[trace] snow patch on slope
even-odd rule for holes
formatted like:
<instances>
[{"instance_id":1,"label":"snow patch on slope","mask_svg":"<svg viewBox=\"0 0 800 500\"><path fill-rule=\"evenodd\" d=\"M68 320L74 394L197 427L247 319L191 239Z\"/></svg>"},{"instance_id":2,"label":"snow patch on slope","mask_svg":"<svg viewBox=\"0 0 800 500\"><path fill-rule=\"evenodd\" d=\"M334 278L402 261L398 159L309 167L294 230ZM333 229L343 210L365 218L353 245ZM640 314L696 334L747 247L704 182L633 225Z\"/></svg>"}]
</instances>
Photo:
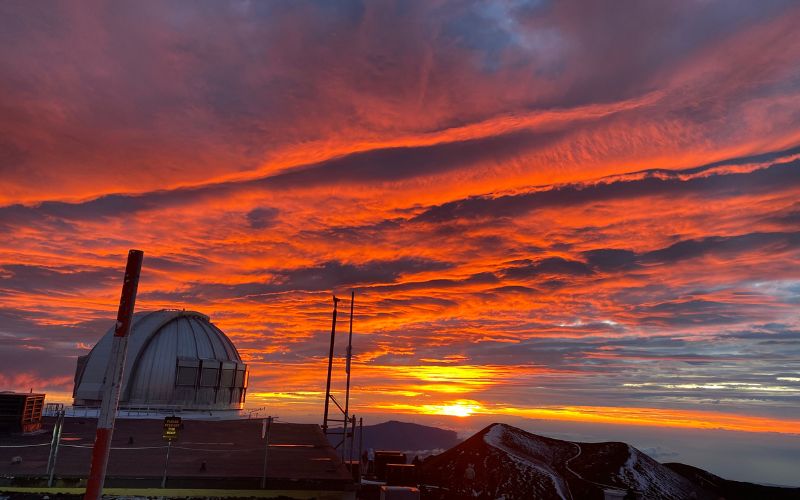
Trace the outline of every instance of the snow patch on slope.
<instances>
[{"instance_id":1,"label":"snow patch on slope","mask_svg":"<svg viewBox=\"0 0 800 500\"><path fill-rule=\"evenodd\" d=\"M529 455L537 455L543 457L548 457L552 455L552 450L543 444L514 432L504 424L495 424L484 436L484 441L489 445L503 451L511 458L523 466L529 468L534 468L550 478L559 496L564 500L568 499L564 492L565 486L560 476L545 463ZM520 454L520 449L524 451L526 455ZM507 442L513 446L507 446Z\"/></svg>"},{"instance_id":2,"label":"snow patch on slope","mask_svg":"<svg viewBox=\"0 0 800 500\"><path fill-rule=\"evenodd\" d=\"M628 446L628 459L620 468L618 475L628 486L644 493L648 496L663 498L663 497L679 499L686 498L689 490L683 480L670 470L665 468L655 466L656 462L629 445Z\"/></svg>"},{"instance_id":3,"label":"snow patch on slope","mask_svg":"<svg viewBox=\"0 0 800 500\"><path fill-rule=\"evenodd\" d=\"M643 491L647 490L650 486L650 479L640 472L637 467L638 461L638 457L635 449L628 445L628 451L629 457L620 469L619 473L621 477L627 479L627 483L636 489Z\"/></svg>"}]
</instances>

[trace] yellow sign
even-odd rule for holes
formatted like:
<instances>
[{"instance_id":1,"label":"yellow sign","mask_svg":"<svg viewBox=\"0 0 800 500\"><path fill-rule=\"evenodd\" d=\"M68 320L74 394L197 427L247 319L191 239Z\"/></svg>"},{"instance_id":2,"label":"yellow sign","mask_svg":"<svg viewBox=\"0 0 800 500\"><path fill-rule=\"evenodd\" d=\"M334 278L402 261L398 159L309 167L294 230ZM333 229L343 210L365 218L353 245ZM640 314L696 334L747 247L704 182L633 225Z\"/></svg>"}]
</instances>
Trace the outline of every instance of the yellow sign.
<instances>
[{"instance_id":1,"label":"yellow sign","mask_svg":"<svg viewBox=\"0 0 800 500\"><path fill-rule=\"evenodd\" d=\"M177 440L179 434L179 430L181 426L181 417L165 417L163 427L163 439L168 441Z\"/></svg>"}]
</instances>

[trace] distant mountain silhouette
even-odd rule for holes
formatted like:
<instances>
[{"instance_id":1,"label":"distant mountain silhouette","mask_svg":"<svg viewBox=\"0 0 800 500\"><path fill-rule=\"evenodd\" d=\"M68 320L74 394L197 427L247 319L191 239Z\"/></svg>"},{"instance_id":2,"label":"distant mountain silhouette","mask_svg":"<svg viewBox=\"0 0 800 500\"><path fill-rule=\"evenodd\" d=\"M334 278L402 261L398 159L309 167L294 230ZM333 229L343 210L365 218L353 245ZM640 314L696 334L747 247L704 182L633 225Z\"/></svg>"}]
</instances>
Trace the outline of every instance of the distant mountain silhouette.
<instances>
[{"instance_id":1,"label":"distant mountain silhouette","mask_svg":"<svg viewBox=\"0 0 800 500\"><path fill-rule=\"evenodd\" d=\"M639 498L657 500L767 498L798 498L798 489L778 488L728 481L696 468L679 464L663 465L630 445L618 442L596 443L577 443L542 437L505 424L492 424L460 444L425 461L422 468L423 483L429 486L423 498L543 499L568 499L581 500L603 499L603 490L612 489L629 498Z\"/></svg>"},{"instance_id":2,"label":"distant mountain silhouette","mask_svg":"<svg viewBox=\"0 0 800 500\"><path fill-rule=\"evenodd\" d=\"M363 431L364 444L362 449L388 450L405 451L424 455L445 450L454 446L460 442L455 431L411 423L395 421L389 421L375 425L364 426ZM337 437L330 437L332 442L336 441ZM341 427L335 430L341 431ZM430 453L421 453L426 451ZM413 458L413 454L409 459Z\"/></svg>"}]
</instances>

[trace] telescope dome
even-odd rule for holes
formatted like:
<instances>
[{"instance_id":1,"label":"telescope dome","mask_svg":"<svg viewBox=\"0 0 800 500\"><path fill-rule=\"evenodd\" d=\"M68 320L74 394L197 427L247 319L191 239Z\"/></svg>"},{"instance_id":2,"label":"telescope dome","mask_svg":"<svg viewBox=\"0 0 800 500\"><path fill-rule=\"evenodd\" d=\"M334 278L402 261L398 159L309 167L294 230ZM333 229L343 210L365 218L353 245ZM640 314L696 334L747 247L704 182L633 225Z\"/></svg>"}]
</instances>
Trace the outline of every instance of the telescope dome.
<instances>
[{"instance_id":1,"label":"telescope dome","mask_svg":"<svg viewBox=\"0 0 800 500\"><path fill-rule=\"evenodd\" d=\"M234 344L207 316L195 311L175 310L135 313L128 343L119 407L186 410L239 409L244 405L249 373ZM76 369L73 397L75 406L99 406L102 399L104 377L110 355L114 329L113 325L86 356L79 357Z\"/></svg>"}]
</instances>

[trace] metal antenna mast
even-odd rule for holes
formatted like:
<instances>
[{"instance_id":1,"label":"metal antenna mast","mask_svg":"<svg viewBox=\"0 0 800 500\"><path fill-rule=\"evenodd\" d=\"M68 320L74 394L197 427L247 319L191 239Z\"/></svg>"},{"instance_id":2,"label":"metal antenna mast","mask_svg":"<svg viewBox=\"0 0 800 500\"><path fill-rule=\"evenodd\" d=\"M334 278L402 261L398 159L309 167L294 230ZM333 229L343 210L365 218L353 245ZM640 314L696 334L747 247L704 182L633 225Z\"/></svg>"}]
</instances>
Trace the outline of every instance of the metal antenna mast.
<instances>
[{"instance_id":1,"label":"metal antenna mast","mask_svg":"<svg viewBox=\"0 0 800 500\"><path fill-rule=\"evenodd\" d=\"M347 438L347 429L349 421L349 406L350 384L351 369L352 347L353 322L354 304L354 290L351 290L349 330L348 344L346 354L346 390L344 414L344 419L343 442L345 442ZM342 450L342 455L344 458L346 444ZM352 452L352 440L351 442L351 454Z\"/></svg>"},{"instance_id":2,"label":"metal antenna mast","mask_svg":"<svg viewBox=\"0 0 800 500\"><path fill-rule=\"evenodd\" d=\"M342 434L342 439L334 448L342 446L341 453L344 460L347 446L346 443L348 436L348 426L351 425L351 430L349 434L351 438L350 447L350 455L353 451L355 431L355 425L349 413L350 382L351 378L352 343L355 292L351 290L349 327L349 332L346 359L346 389L344 409L338 402L330 390L333 360L335 337L335 332L338 309L338 303L341 299L334 296L334 305L332 319L331 335L329 353L326 393L322 430L326 435L333 434ZM343 415L343 418L339 419L330 418L329 413L331 400ZM328 428L329 422L342 422L343 428L341 432L330 432Z\"/></svg>"},{"instance_id":3,"label":"metal antenna mast","mask_svg":"<svg viewBox=\"0 0 800 500\"><path fill-rule=\"evenodd\" d=\"M326 394L324 406L324 415L322 428L323 433L327 434L328 425L329 403L331 396L330 392L332 368L334 349L336 323L337 319L337 307L339 300L334 294L333 299L334 305L332 315L332 322L328 364L327 375Z\"/></svg>"}]
</instances>

